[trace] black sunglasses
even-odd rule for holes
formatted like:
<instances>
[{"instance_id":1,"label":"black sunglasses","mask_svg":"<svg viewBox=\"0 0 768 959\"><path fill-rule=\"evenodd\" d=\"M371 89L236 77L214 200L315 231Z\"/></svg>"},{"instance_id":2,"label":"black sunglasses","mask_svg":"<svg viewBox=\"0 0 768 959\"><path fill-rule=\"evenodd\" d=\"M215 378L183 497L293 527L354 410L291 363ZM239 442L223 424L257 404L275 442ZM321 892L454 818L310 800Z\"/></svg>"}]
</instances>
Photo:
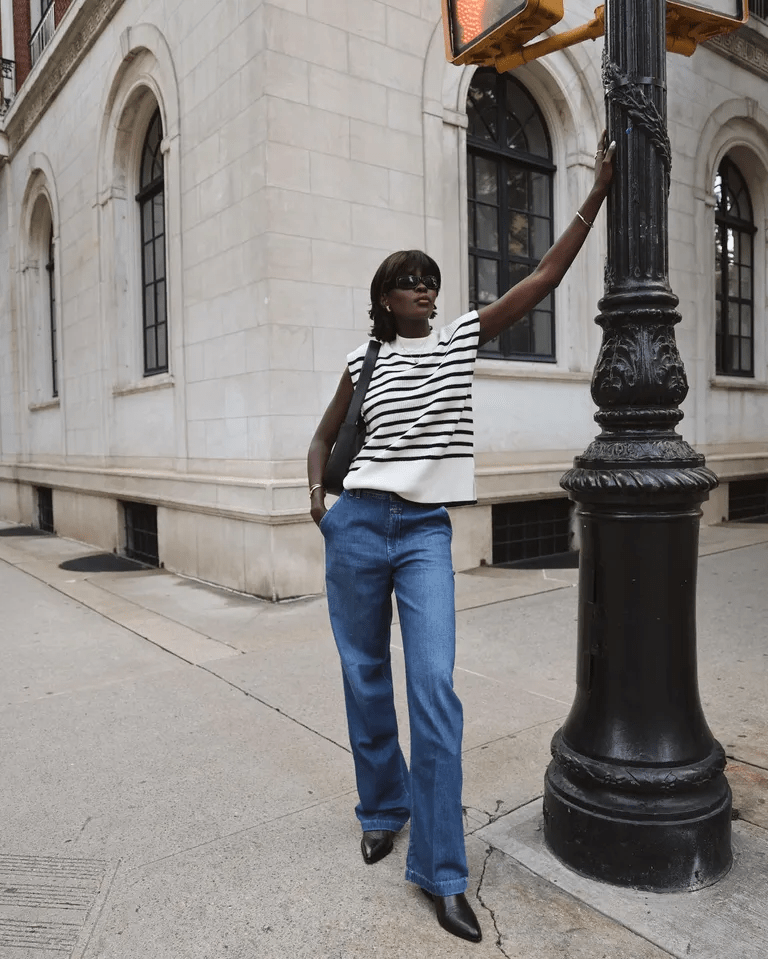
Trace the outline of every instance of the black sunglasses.
<instances>
[{"instance_id":1,"label":"black sunglasses","mask_svg":"<svg viewBox=\"0 0 768 959\"><path fill-rule=\"evenodd\" d=\"M420 276L412 274L397 276L393 282L393 287L402 290L414 290L422 283L428 290L438 290L440 285L438 279L433 275Z\"/></svg>"}]
</instances>

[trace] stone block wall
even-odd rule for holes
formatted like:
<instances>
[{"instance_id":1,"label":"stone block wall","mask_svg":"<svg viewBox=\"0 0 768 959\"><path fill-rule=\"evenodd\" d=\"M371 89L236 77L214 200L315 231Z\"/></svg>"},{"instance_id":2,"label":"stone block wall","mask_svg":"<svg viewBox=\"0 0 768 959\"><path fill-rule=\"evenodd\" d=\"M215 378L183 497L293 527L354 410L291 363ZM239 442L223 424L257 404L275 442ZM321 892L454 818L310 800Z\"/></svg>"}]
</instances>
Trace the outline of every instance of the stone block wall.
<instances>
[{"instance_id":1,"label":"stone block wall","mask_svg":"<svg viewBox=\"0 0 768 959\"><path fill-rule=\"evenodd\" d=\"M473 70L446 65L439 11L432 0L280 0L218 4L208 0L74 0L69 6L56 0L58 28L41 64L30 74L2 127L11 142L11 162L0 169L0 269L11 281L0 285L0 516L17 521L34 521L34 485L51 486L59 531L102 548L123 548L119 502L134 499L157 505L161 561L170 569L275 599L322 590L322 540L308 517L304 458L310 437L337 384L348 352L368 337L369 281L382 258L396 248L426 248L444 268L438 322L447 322L467 310L466 94ZM763 109L766 78L756 65L705 47L692 58L669 58L669 119L674 158L670 211L671 282L681 301L678 337L691 385L681 432L704 450L724 478L767 473L768 407L767 269L763 226L768 215L768 120ZM555 294L557 362L478 360L475 390L478 507L454 511L456 568L491 560L491 504L560 495L559 476L596 432L588 383L601 339L593 320L602 290L603 226L600 220L575 265ZM751 383L713 375L714 294L712 274L713 170L729 150L746 173L760 230L756 274L756 375ZM553 142L555 232L565 228L591 183L594 146L602 125L599 40L533 62L516 73L541 108ZM146 378L139 367L140 305L134 181L141 130L155 104L163 116L171 362L168 374ZM35 276L41 265L31 209L41 196L50 206L54 232L60 395L37 401L42 344L29 331ZM590 3L570 3L561 30L591 18ZM722 517L724 501L720 492L705 516Z\"/></svg>"}]
</instances>

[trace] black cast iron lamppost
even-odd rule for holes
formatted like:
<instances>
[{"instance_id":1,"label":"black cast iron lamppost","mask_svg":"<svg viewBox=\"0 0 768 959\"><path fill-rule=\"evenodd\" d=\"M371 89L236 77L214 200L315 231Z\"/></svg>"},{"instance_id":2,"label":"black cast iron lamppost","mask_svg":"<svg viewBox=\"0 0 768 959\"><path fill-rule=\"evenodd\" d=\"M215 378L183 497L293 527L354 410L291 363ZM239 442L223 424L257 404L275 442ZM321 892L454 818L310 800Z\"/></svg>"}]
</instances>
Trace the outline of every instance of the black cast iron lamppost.
<instances>
[{"instance_id":1,"label":"black cast iron lamppost","mask_svg":"<svg viewBox=\"0 0 768 959\"><path fill-rule=\"evenodd\" d=\"M560 482L576 503L581 535L577 692L570 715L552 741L553 758L545 776L545 839L554 853L576 871L603 881L657 891L692 890L715 882L731 865L731 792L724 774L725 754L708 729L700 704L697 682L695 612L700 506L718 482L703 460L675 431L688 388L673 329L680 318L668 279L668 199L671 159L666 119L665 0L606 0L603 76L610 138L617 140L616 174L608 204L608 252L604 296L597 321L605 332L591 387L602 431Z\"/></svg>"},{"instance_id":2,"label":"black cast iron lamppost","mask_svg":"<svg viewBox=\"0 0 768 959\"><path fill-rule=\"evenodd\" d=\"M604 295L597 320L605 332L591 387L601 432L561 482L576 504L581 531L577 695L567 721L554 737L545 783L545 837L552 851L574 870L603 881L657 891L694 890L718 880L731 865L731 792L724 774L726 756L706 725L699 699L696 660L695 604L700 506L718 482L702 458L676 431L688 385L674 336L678 301L669 284L667 224L671 161L666 115L666 49L690 56L702 40L736 29L749 15L743 0L712 0L690 3L660 0L607 0L588 24L530 43L564 15L563 0L442 0L447 57L450 62L488 64L504 71L582 40L606 36L603 70L609 138L617 141L616 176L608 203L608 253Z\"/></svg>"}]
</instances>

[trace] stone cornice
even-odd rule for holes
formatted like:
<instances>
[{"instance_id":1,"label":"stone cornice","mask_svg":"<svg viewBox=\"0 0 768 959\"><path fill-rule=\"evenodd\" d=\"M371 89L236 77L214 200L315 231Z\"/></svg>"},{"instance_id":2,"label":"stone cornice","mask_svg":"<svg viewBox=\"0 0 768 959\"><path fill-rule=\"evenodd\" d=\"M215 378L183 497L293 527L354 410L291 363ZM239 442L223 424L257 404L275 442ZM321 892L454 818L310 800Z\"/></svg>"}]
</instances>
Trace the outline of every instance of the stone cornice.
<instances>
[{"instance_id":1,"label":"stone cornice","mask_svg":"<svg viewBox=\"0 0 768 959\"><path fill-rule=\"evenodd\" d=\"M733 33L716 37L706 43L706 46L736 64L764 79L768 79L768 39L760 32L745 26Z\"/></svg>"},{"instance_id":2,"label":"stone cornice","mask_svg":"<svg viewBox=\"0 0 768 959\"><path fill-rule=\"evenodd\" d=\"M75 0L56 29L52 39L18 93L5 118L5 130L10 141L11 158L25 140L121 5L124 0Z\"/></svg>"}]
</instances>

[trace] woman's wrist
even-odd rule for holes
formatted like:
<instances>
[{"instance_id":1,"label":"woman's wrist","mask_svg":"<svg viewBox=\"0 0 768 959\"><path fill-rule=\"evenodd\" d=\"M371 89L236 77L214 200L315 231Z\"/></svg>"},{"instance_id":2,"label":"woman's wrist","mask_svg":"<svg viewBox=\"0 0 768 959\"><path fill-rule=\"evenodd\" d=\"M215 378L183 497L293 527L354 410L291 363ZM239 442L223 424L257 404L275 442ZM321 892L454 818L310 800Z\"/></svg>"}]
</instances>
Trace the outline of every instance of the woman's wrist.
<instances>
[{"instance_id":1,"label":"woman's wrist","mask_svg":"<svg viewBox=\"0 0 768 959\"><path fill-rule=\"evenodd\" d=\"M598 186L596 183L585 200L577 211L577 215L593 225L599 212L607 195L608 189Z\"/></svg>"},{"instance_id":2,"label":"woman's wrist","mask_svg":"<svg viewBox=\"0 0 768 959\"><path fill-rule=\"evenodd\" d=\"M587 201L592 200L596 200L601 205L607 196L610 186L610 181L607 183L601 183L599 180L594 182L591 191L587 198Z\"/></svg>"}]
</instances>

